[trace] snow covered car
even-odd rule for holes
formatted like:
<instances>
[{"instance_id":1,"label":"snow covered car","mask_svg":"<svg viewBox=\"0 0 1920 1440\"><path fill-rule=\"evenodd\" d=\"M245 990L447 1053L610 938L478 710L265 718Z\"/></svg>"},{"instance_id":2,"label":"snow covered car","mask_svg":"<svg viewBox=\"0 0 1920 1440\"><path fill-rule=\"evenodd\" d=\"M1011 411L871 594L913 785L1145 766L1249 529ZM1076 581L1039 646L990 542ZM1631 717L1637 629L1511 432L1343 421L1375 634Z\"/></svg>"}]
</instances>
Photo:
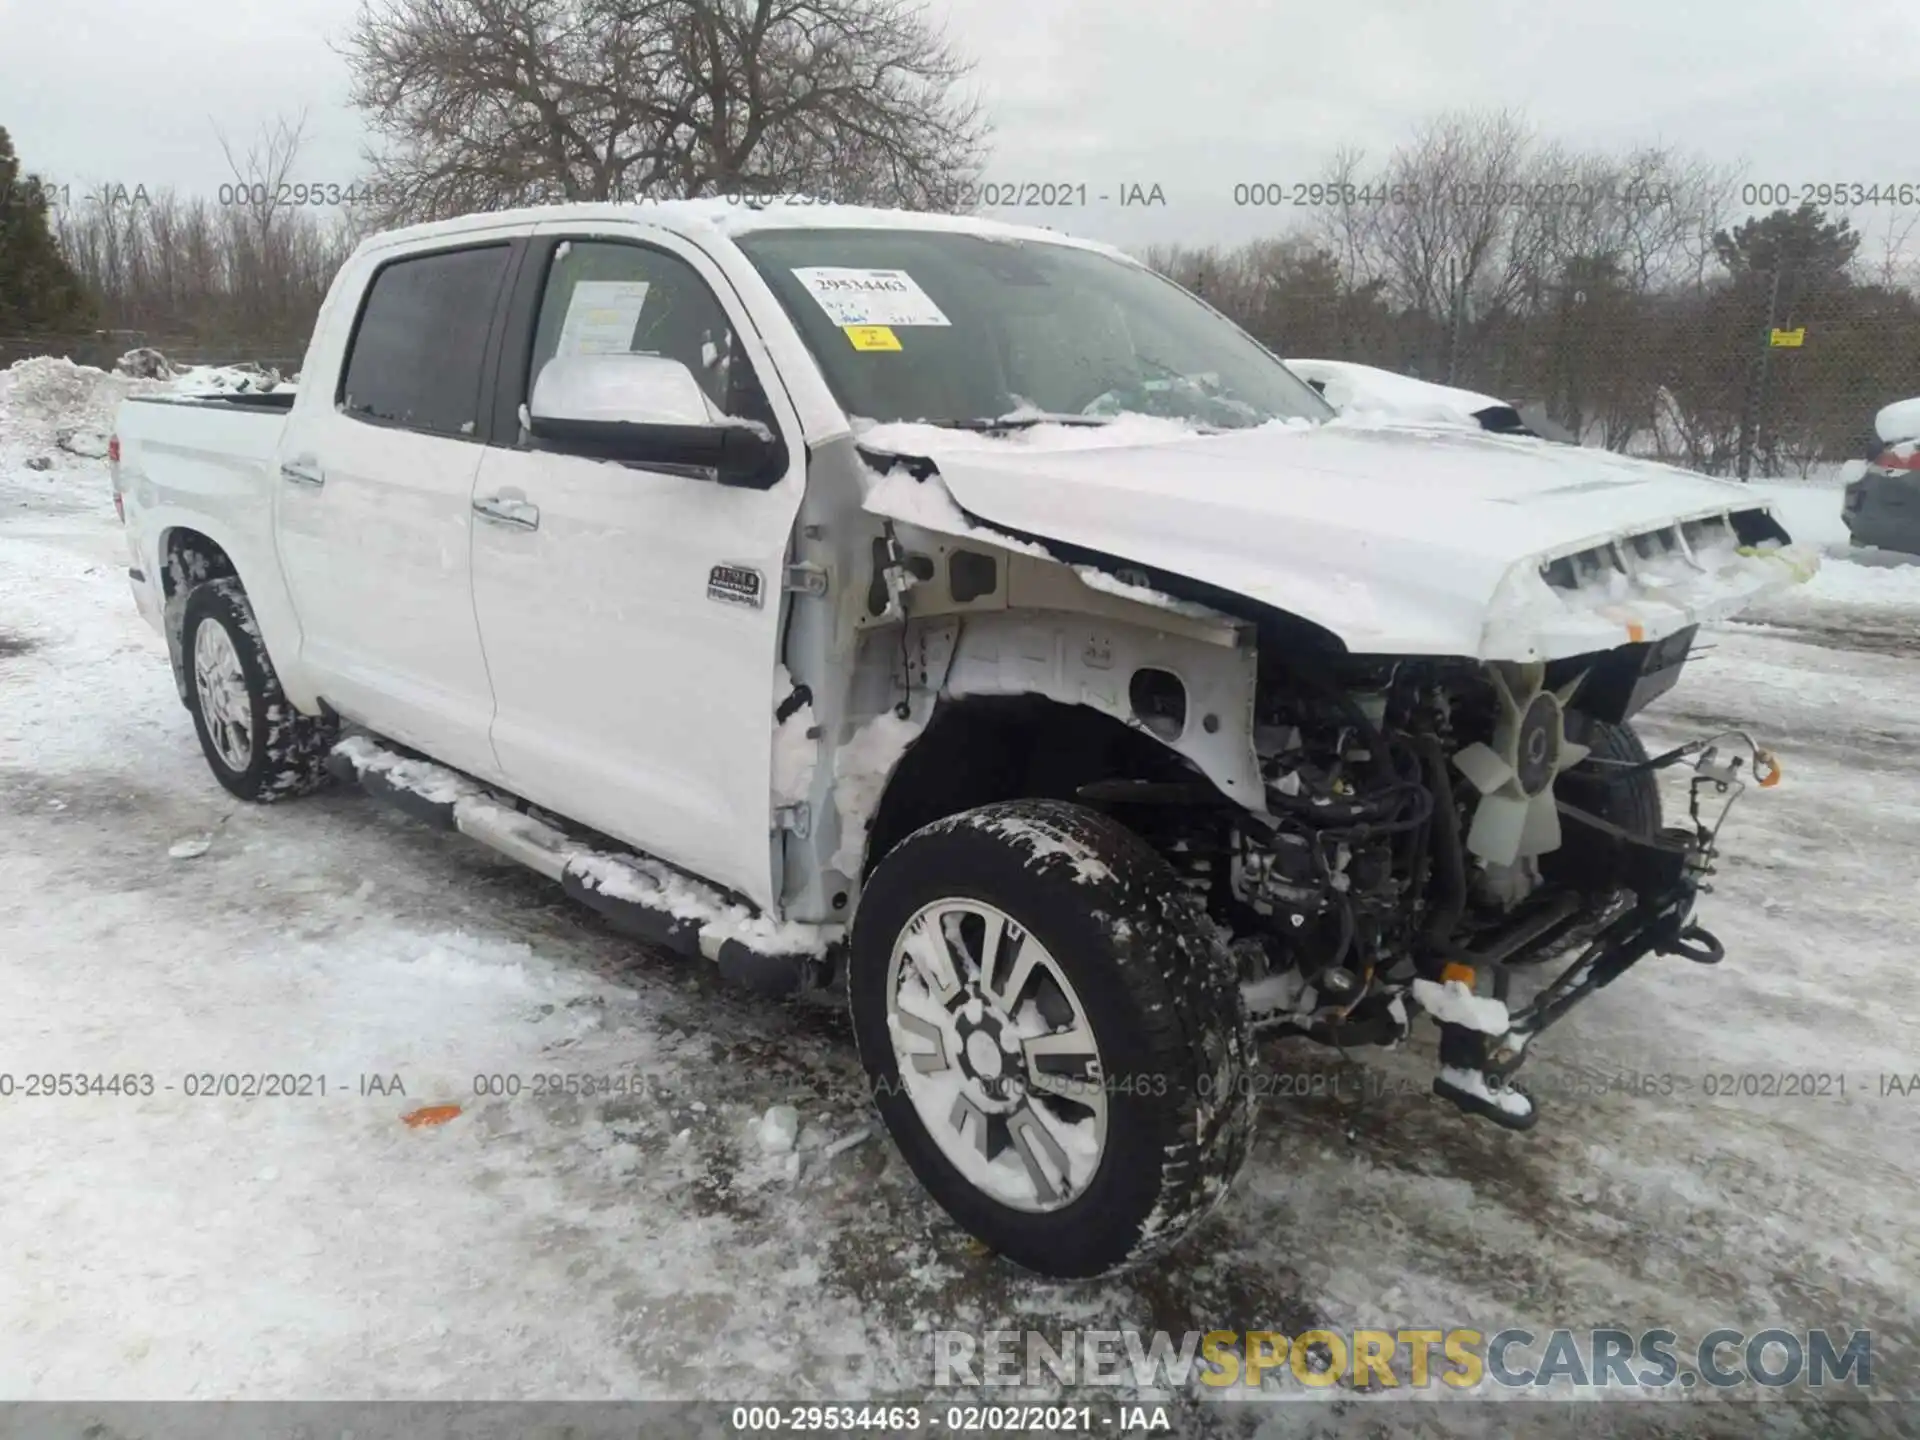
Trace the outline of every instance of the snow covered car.
<instances>
[{"instance_id":1,"label":"snow covered car","mask_svg":"<svg viewBox=\"0 0 1920 1440\"><path fill-rule=\"evenodd\" d=\"M1337 412L1395 418L1466 423L1493 433L1549 439L1564 443L1578 443L1577 438L1532 406L1533 414L1496 397L1422 380L1356 362L1290 358L1285 363L1297 375L1308 382Z\"/></svg>"},{"instance_id":2,"label":"snow covered car","mask_svg":"<svg viewBox=\"0 0 1920 1440\"><path fill-rule=\"evenodd\" d=\"M1881 445L1862 476L1846 485L1842 517L1855 544L1920 555L1920 397L1888 405L1875 416L1875 432Z\"/></svg>"},{"instance_id":3,"label":"snow covered car","mask_svg":"<svg viewBox=\"0 0 1920 1440\"><path fill-rule=\"evenodd\" d=\"M1721 956L1693 916L1718 814L1664 823L1653 767L1692 763L1696 798L1723 806L1766 762L1721 739L1648 759L1628 722L1679 677L1696 626L1793 577L1802 559L1764 503L1745 488L1619 457L1462 430L1346 419L1219 313L1114 249L994 221L773 202L559 207L467 217L371 238L338 273L292 393L129 401L112 442L139 607L167 638L181 695L218 782L243 799L277 801L339 777L525 862L621 925L773 992L844 990L879 1112L911 1169L960 1224L1014 1261L1054 1275L1091 1275L1171 1243L1222 1197L1250 1144L1256 1030L1395 1045L1423 1010L1441 1022L1439 1094L1517 1128L1535 1113L1508 1077L1540 1030L1646 955ZM1509 1009L1507 977L1558 957L1565 973L1535 1000Z\"/></svg>"}]
</instances>

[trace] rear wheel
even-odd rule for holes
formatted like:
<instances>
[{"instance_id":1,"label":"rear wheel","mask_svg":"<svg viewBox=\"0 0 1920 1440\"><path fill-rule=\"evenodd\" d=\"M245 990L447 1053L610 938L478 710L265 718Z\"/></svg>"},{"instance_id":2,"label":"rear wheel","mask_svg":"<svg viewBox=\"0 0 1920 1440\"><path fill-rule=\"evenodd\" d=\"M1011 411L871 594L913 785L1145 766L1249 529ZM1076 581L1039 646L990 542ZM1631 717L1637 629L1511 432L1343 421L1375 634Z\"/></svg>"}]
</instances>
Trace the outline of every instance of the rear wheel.
<instances>
[{"instance_id":1,"label":"rear wheel","mask_svg":"<svg viewBox=\"0 0 1920 1440\"><path fill-rule=\"evenodd\" d=\"M984 807L921 829L884 857L866 888L854 929L850 981L856 1039L882 1117L915 1175L956 1221L995 1250L1036 1271L1064 1277L1094 1275L1168 1247L1220 1200L1247 1153L1253 1109L1245 1072L1252 1055L1233 966L1196 901L1146 842L1102 814L1059 802L1020 801Z\"/></svg>"},{"instance_id":2,"label":"rear wheel","mask_svg":"<svg viewBox=\"0 0 1920 1440\"><path fill-rule=\"evenodd\" d=\"M188 707L210 768L223 787L244 800L267 803L311 792L327 782L324 761L339 733L336 720L300 714L285 697L260 636L250 604L237 578L226 577L201 584L189 592L183 612L182 639Z\"/></svg>"}]
</instances>

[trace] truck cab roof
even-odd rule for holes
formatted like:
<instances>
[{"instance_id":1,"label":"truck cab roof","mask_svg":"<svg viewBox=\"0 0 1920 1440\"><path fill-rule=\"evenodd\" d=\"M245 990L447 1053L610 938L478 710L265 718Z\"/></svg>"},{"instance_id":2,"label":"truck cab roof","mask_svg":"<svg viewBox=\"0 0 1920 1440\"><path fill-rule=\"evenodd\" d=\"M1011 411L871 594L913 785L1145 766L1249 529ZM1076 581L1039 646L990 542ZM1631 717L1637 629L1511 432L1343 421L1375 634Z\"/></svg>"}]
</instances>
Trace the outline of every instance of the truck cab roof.
<instances>
[{"instance_id":1,"label":"truck cab roof","mask_svg":"<svg viewBox=\"0 0 1920 1440\"><path fill-rule=\"evenodd\" d=\"M766 230L890 229L972 234L990 238L1051 243L1092 250L1137 264L1119 248L1045 227L1014 224L981 217L818 202L803 196L756 196L622 202L572 202L474 214L398 228L369 238L360 246L363 251L415 245L422 241L457 237L474 231L558 223L604 222L648 224L696 242Z\"/></svg>"}]
</instances>

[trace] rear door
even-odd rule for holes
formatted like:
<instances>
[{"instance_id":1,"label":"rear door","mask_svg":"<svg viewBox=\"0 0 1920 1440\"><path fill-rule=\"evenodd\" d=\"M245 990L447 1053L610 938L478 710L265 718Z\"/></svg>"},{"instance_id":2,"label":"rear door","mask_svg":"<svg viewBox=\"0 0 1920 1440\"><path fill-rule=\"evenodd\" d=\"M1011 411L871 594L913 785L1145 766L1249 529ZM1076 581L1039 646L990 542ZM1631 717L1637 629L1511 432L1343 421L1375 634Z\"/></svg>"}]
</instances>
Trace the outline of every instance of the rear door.
<instances>
[{"instance_id":1,"label":"rear door","mask_svg":"<svg viewBox=\"0 0 1920 1440\"><path fill-rule=\"evenodd\" d=\"M803 481L804 450L796 416L736 295L712 261L682 240L635 226L601 231L554 223L531 242L519 277L502 358L495 445L487 450L475 488L474 601L496 700L493 740L507 782L517 793L743 894L762 907L771 904L770 771L784 566ZM718 410L767 425L784 437L790 462L787 476L767 491L726 487L699 471L563 456L511 433L541 366L556 355L597 348L657 353L685 362Z\"/></svg>"},{"instance_id":2,"label":"rear door","mask_svg":"<svg viewBox=\"0 0 1920 1440\"><path fill-rule=\"evenodd\" d=\"M283 441L276 484L277 542L303 630L302 656L319 692L346 716L460 768L490 776L498 772L489 737L494 701L472 606L470 558L471 492L489 428L482 394L497 352L498 325L518 247L507 238L404 253L376 264L337 367L338 389L296 405Z\"/></svg>"}]
</instances>

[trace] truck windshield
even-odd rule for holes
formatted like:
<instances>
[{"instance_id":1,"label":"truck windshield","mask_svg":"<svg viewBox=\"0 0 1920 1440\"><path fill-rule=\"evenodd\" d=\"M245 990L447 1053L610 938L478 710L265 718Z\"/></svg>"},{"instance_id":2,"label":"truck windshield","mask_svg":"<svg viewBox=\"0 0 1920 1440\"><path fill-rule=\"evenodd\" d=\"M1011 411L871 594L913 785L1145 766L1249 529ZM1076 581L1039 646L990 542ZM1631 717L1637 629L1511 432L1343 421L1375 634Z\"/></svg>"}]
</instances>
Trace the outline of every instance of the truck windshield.
<instances>
[{"instance_id":1,"label":"truck windshield","mask_svg":"<svg viewBox=\"0 0 1920 1440\"><path fill-rule=\"evenodd\" d=\"M949 232L900 230L816 229L749 232L737 241L788 312L849 415L880 421L919 421L989 430L1047 419L1096 424L1128 412L1165 417L1207 428L1241 428L1283 418L1323 419L1334 413L1320 397L1245 333L1154 272L1101 253L1062 244Z\"/></svg>"}]
</instances>

